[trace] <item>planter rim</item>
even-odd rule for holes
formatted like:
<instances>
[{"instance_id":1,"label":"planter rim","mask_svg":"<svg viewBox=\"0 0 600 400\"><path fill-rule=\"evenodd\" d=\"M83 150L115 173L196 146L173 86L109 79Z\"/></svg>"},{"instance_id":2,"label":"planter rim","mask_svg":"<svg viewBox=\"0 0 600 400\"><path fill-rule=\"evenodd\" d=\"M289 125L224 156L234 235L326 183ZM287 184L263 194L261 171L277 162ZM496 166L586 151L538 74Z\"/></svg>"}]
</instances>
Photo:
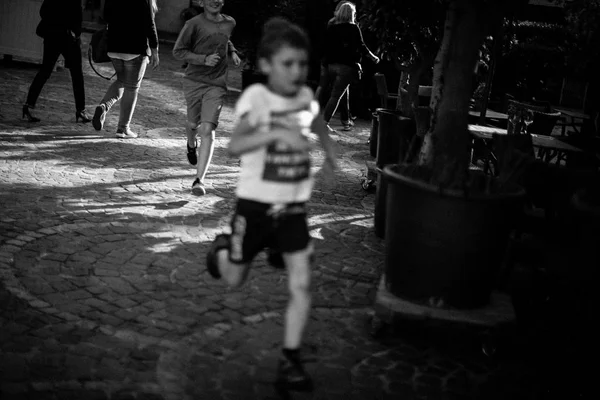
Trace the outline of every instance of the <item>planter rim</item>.
<instances>
[{"instance_id":1,"label":"planter rim","mask_svg":"<svg viewBox=\"0 0 600 400\"><path fill-rule=\"evenodd\" d=\"M440 187L402 174L393 170L393 168L399 164L392 164L383 166L383 173L384 177L396 179L410 186L445 196L460 198L466 200L479 200L496 201L508 199L516 199L522 197L526 194L524 189L516 184L512 184L507 187L507 191L502 193L486 194L479 192L474 192L468 196L465 196L464 190L450 189L440 189Z\"/></svg>"}]
</instances>

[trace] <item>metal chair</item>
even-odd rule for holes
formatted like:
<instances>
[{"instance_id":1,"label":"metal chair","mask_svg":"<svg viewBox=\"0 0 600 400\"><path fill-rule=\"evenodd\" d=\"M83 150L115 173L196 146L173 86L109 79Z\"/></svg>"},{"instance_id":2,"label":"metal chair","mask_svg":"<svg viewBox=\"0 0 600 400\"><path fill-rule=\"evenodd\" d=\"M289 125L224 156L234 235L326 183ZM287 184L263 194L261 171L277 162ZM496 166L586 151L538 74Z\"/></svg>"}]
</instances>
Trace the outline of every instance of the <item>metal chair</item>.
<instances>
[{"instance_id":1,"label":"metal chair","mask_svg":"<svg viewBox=\"0 0 600 400\"><path fill-rule=\"evenodd\" d=\"M388 101L393 100L396 102L394 108L398 103L399 99L397 93L389 93L388 91L387 82L384 74L379 73L375 73L374 78L376 85L377 93L380 98L380 104L382 108L389 108Z\"/></svg>"}]
</instances>

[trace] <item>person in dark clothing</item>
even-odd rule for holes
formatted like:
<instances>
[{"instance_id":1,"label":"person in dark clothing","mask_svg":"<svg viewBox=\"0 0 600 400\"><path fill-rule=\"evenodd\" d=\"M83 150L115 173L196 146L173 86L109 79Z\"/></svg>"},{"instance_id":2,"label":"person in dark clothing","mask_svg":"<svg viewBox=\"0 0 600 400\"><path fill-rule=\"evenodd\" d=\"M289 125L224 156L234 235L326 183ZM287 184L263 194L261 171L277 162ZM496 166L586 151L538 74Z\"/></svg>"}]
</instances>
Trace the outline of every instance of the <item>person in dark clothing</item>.
<instances>
[{"instance_id":1,"label":"person in dark clothing","mask_svg":"<svg viewBox=\"0 0 600 400\"><path fill-rule=\"evenodd\" d=\"M65 66L69 68L72 81L76 110L75 117L77 123L80 119L84 123L92 121L85 108L85 96L81 54L81 43L80 39L82 16L81 2L77 0L44 0L40 10L41 21L36 30L36 34L44 39L42 64L29 89L26 102L23 106L22 113L22 118L26 118L30 122L38 122L41 121L30 112L35 106L43 87L51 75L58 58L62 54L65 59Z\"/></svg>"},{"instance_id":2,"label":"person in dark clothing","mask_svg":"<svg viewBox=\"0 0 600 400\"><path fill-rule=\"evenodd\" d=\"M360 29L355 23L356 9L353 3L347 2L341 5L335 14L335 19L328 28L326 37L324 65L325 70L321 77L318 92L321 104L324 104L324 119L328 123L335 112L342 97L353 80L360 77L361 69L360 62L363 54L367 55L373 62L378 63L380 59L370 51L365 44ZM344 130L350 129L348 125L344 124Z\"/></svg>"},{"instance_id":3,"label":"person in dark clothing","mask_svg":"<svg viewBox=\"0 0 600 400\"><path fill-rule=\"evenodd\" d=\"M158 45L158 38L154 16L157 11L156 0L106 0L104 11L104 17L108 27L108 54L112 61L117 77L116 81L111 84L99 105L96 107L92 123L96 130L102 130L106 114L117 101L122 98L119 120L116 134L117 138L135 138L139 135L130 129L130 124L137 100L138 93L148 62L155 68L159 66Z\"/></svg>"}]
</instances>

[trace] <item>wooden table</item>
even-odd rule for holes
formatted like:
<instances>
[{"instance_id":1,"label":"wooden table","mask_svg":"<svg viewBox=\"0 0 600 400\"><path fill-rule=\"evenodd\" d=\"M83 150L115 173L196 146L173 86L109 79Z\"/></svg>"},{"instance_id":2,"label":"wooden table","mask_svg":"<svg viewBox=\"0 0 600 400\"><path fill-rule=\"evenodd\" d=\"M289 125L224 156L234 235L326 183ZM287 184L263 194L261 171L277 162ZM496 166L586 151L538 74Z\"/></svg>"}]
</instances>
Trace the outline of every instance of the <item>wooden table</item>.
<instances>
[{"instance_id":1,"label":"wooden table","mask_svg":"<svg viewBox=\"0 0 600 400\"><path fill-rule=\"evenodd\" d=\"M567 153L578 153L583 151L581 149L551 136L531 134L533 146L544 150L542 159L546 162L550 162L556 157L558 161ZM507 129L478 125L469 125L469 131L474 137L488 141L493 138L493 134L504 135L508 135Z\"/></svg>"},{"instance_id":2,"label":"wooden table","mask_svg":"<svg viewBox=\"0 0 600 400\"><path fill-rule=\"evenodd\" d=\"M562 130L561 135L566 135L566 129L568 126L572 127L577 134L580 133L579 128L583 125L585 121L591 119L590 115L586 114L581 110L557 107L552 107L561 113L563 115L561 116L562 122L558 125L562 126Z\"/></svg>"},{"instance_id":3,"label":"wooden table","mask_svg":"<svg viewBox=\"0 0 600 400\"><path fill-rule=\"evenodd\" d=\"M506 120L508 119L508 115L507 114L487 109L485 115L486 118L502 120ZM472 110L470 112L469 110L469 115L476 117L480 117L481 113L480 111Z\"/></svg>"},{"instance_id":4,"label":"wooden table","mask_svg":"<svg viewBox=\"0 0 600 400\"><path fill-rule=\"evenodd\" d=\"M504 113L499 112L488 109L486 109L485 117L486 121L489 120L495 123L493 124L505 127L507 123L508 119L508 115ZM469 110L469 116L472 117L471 120L475 121L474 119L476 118L476 122L479 122L481 111Z\"/></svg>"}]
</instances>

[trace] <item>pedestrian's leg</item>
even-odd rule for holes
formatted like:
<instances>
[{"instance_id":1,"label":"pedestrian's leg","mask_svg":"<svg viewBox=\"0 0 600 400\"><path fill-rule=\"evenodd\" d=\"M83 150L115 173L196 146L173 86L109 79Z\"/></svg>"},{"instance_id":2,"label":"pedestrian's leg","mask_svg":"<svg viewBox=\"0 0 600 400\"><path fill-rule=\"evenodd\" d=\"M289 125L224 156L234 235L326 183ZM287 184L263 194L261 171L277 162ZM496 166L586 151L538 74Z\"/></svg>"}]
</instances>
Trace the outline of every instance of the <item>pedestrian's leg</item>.
<instances>
[{"instance_id":1,"label":"pedestrian's leg","mask_svg":"<svg viewBox=\"0 0 600 400\"><path fill-rule=\"evenodd\" d=\"M43 58L41 67L31 84L28 93L26 102L23 107L23 117L28 117L31 122L36 122L40 119L31 116L29 108L35 108L36 103L43 87L52 73L55 64L58 59L61 50L60 43L50 39L45 39L43 45Z\"/></svg>"},{"instance_id":2,"label":"pedestrian's leg","mask_svg":"<svg viewBox=\"0 0 600 400\"><path fill-rule=\"evenodd\" d=\"M201 119L202 105L202 100L205 93L205 85L200 85L192 81L184 79L183 82L183 87L187 109L186 133L187 141L187 159L191 165L197 165L197 130Z\"/></svg>"},{"instance_id":3,"label":"pedestrian's leg","mask_svg":"<svg viewBox=\"0 0 600 400\"><path fill-rule=\"evenodd\" d=\"M351 82L352 76L352 71L349 66L348 68L334 66L329 66L335 76L333 81L331 93L324 109L324 120L328 123L335 112L342 97Z\"/></svg>"},{"instance_id":4,"label":"pedestrian's leg","mask_svg":"<svg viewBox=\"0 0 600 400\"><path fill-rule=\"evenodd\" d=\"M340 100L339 106L340 114L340 120L344 128L343 130L350 130L352 123L350 119L349 110L349 94L350 86L348 86L344 92Z\"/></svg>"},{"instance_id":5,"label":"pedestrian's leg","mask_svg":"<svg viewBox=\"0 0 600 400\"><path fill-rule=\"evenodd\" d=\"M132 60L125 61L125 75L123 84L124 88L123 97L121 103L119 120L117 132L117 137L124 138L134 138L138 135L130 130L130 124L137 100L139 90L146 68L148 62L148 58L144 56L140 56Z\"/></svg>"},{"instance_id":6,"label":"pedestrian's leg","mask_svg":"<svg viewBox=\"0 0 600 400\"><path fill-rule=\"evenodd\" d=\"M207 255L206 265L208 271L213 278L218 279L223 278L229 286L238 287L244 282L247 276L252 259L264 248L264 237L269 234L269 227L272 221L266 214L266 208L258 210L253 203L243 200L238 200L235 213L231 221L231 234L220 234L216 236Z\"/></svg>"},{"instance_id":7,"label":"pedestrian's leg","mask_svg":"<svg viewBox=\"0 0 600 400\"><path fill-rule=\"evenodd\" d=\"M200 137L200 143L198 151L197 172L196 180L194 182L192 189L202 195L206 193L204 186L205 182L204 182L206 174L212 158L214 150L215 130L216 126L210 122L202 122L198 128L197 132Z\"/></svg>"},{"instance_id":8,"label":"pedestrian's leg","mask_svg":"<svg viewBox=\"0 0 600 400\"><path fill-rule=\"evenodd\" d=\"M186 125L187 147L187 156L188 160L191 165L197 165L197 136L198 124L194 121L187 120ZM188 118L192 117L188 112Z\"/></svg>"},{"instance_id":9,"label":"pedestrian's leg","mask_svg":"<svg viewBox=\"0 0 600 400\"><path fill-rule=\"evenodd\" d=\"M112 59L112 63L116 73L116 79L109 87L99 105L96 107L92 121L94 128L99 131L103 128L106 115L115 103L122 98L124 91L124 81L126 72L125 69L125 61L120 59Z\"/></svg>"},{"instance_id":10,"label":"pedestrian's leg","mask_svg":"<svg viewBox=\"0 0 600 400\"><path fill-rule=\"evenodd\" d=\"M225 88L213 86L210 86L203 89L204 93L202 97L200 124L198 128L197 134L200 138L200 142L198 150L197 175L192 187L193 191L200 195L206 194L205 185L205 177L213 155L214 149L215 132L226 92Z\"/></svg>"},{"instance_id":11,"label":"pedestrian's leg","mask_svg":"<svg viewBox=\"0 0 600 400\"><path fill-rule=\"evenodd\" d=\"M286 390L305 391L311 391L313 387L312 380L303 367L299 351L302 341L303 334L308 321L311 305L310 281L311 277L311 263L313 248L310 244L306 249L291 253L282 253L288 272L288 278L289 300L285 315L284 334L284 344L281 357L278 365L277 384Z\"/></svg>"},{"instance_id":12,"label":"pedestrian's leg","mask_svg":"<svg viewBox=\"0 0 600 400\"><path fill-rule=\"evenodd\" d=\"M91 117L87 113L85 109L85 96L84 79L82 69L81 49L78 41L73 41L69 43L67 48L64 53L66 65L68 65L71 77L75 103L76 109L76 121L82 120L82 122L86 123L91 121Z\"/></svg>"},{"instance_id":13,"label":"pedestrian's leg","mask_svg":"<svg viewBox=\"0 0 600 400\"><path fill-rule=\"evenodd\" d=\"M288 288L290 296L285 318L284 348L291 349L297 349L300 347L303 334L309 315L311 303L310 283L311 277L311 268L310 261L312 254L312 246L309 246L307 249L292 253L284 253L283 256L288 272Z\"/></svg>"},{"instance_id":14,"label":"pedestrian's leg","mask_svg":"<svg viewBox=\"0 0 600 400\"><path fill-rule=\"evenodd\" d=\"M231 287L240 287L245 281L247 277L250 265L249 263L234 263L229 260L229 249L223 249L217 252L218 266L219 272L224 281Z\"/></svg>"}]
</instances>

